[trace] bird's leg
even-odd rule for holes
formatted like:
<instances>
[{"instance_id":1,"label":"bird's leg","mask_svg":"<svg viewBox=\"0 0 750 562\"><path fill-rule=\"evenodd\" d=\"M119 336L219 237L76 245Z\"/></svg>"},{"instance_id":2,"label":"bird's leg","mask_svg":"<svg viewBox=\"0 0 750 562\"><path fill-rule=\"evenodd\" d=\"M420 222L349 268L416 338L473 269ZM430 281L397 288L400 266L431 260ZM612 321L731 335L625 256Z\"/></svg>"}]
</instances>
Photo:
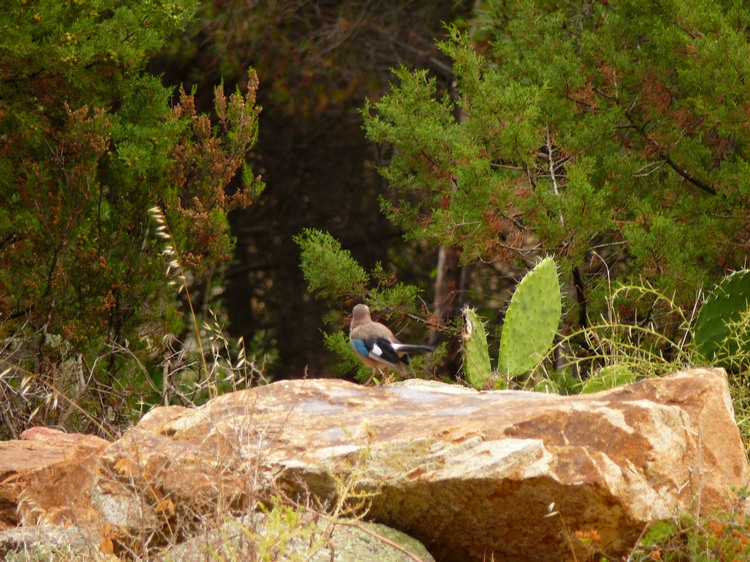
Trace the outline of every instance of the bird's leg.
<instances>
[{"instance_id":1,"label":"bird's leg","mask_svg":"<svg viewBox=\"0 0 750 562\"><path fill-rule=\"evenodd\" d=\"M375 376L378 371L378 369L374 367L373 366L373 371L371 375L367 381L365 382L365 386L370 385L375 377Z\"/></svg>"}]
</instances>

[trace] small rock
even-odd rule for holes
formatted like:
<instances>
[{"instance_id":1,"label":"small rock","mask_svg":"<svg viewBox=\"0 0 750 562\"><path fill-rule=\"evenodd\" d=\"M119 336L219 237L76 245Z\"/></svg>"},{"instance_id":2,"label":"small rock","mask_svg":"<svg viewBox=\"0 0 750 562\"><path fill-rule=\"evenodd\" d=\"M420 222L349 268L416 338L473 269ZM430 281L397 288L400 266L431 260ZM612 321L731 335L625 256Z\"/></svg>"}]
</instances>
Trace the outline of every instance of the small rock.
<instances>
[{"instance_id":1,"label":"small rock","mask_svg":"<svg viewBox=\"0 0 750 562\"><path fill-rule=\"evenodd\" d=\"M89 528L76 525L46 525L32 526L11 529L0 532L0 553L4 558L10 552L20 552L27 553L30 560L93 560L104 561L107 556L98 549L99 541L98 533Z\"/></svg>"},{"instance_id":2,"label":"small rock","mask_svg":"<svg viewBox=\"0 0 750 562\"><path fill-rule=\"evenodd\" d=\"M218 559L237 560L265 559L263 555L273 554L272 558L280 560L306 560L314 562L436 562L418 541L396 530L382 525L350 520L331 520L327 518L314 519L311 513L301 511L287 519L268 522L271 517L262 513L254 513L241 519L228 519L217 529L207 529L184 542L166 551L165 558L174 562L210 562Z\"/></svg>"},{"instance_id":3,"label":"small rock","mask_svg":"<svg viewBox=\"0 0 750 562\"><path fill-rule=\"evenodd\" d=\"M22 523L32 525L41 520L50 523L89 523L97 517L90 504L90 497L93 485L97 478L98 454L111 443L96 436L66 433L48 428L33 428L24 432L19 440L0 442L0 530L13 528Z\"/></svg>"}]
</instances>

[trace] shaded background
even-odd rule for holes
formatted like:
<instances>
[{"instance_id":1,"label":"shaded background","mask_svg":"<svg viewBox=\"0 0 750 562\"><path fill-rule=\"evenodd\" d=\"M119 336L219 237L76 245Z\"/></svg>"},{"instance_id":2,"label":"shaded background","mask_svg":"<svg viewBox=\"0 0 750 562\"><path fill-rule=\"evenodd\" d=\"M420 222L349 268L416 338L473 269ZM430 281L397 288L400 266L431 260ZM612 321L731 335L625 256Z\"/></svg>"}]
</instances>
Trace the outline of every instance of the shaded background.
<instances>
[{"instance_id":1,"label":"shaded background","mask_svg":"<svg viewBox=\"0 0 750 562\"><path fill-rule=\"evenodd\" d=\"M211 110L210 87L223 81L226 86L241 85L249 65L257 70L260 80L258 102L263 108L260 118L260 137L253 156L253 171L263 176L267 189L253 206L230 216L232 230L237 242L234 261L227 272L225 298L231 336L243 336L250 350L271 352L275 360L267 372L277 378L327 375L331 358L322 343L324 305L309 295L299 267L299 249L291 238L308 226L330 232L368 270L379 260L388 270L397 266L399 281L415 283L429 291L437 253L420 251L401 243L401 234L380 212L378 197L390 195L376 170L385 155L364 138L360 111L366 99L376 100L388 86L393 67L428 68L446 83L452 80L450 69L435 46L435 38L443 37L443 24L470 13L471 3L447 1L435 2L364 1L354 2L258 2L215 0L204 5L199 21L181 43L152 63L150 71L163 74L170 85L197 85L201 110Z\"/></svg>"}]
</instances>

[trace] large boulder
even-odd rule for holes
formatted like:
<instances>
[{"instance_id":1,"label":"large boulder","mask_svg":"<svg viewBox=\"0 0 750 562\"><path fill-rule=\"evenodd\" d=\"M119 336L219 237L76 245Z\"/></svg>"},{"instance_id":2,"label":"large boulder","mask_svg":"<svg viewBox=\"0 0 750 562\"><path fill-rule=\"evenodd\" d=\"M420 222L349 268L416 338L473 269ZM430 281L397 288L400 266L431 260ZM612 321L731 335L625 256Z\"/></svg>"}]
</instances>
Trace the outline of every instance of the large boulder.
<instances>
[{"instance_id":1,"label":"large boulder","mask_svg":"<svg viewBox=\"0 0 750 562\"><path fill-rule=\"evenodd\" d=\"M127 535L144 526L169 527L181 513L196 517L208 505L239 505L262 489L333 502L337 494L372 493L367 518L394 527L420 540L439 561L583 559L595 552L616 557L626 553L649 522L669 517L680 509L701 513L735 506L733 490L747 484L748 469L723 370L697 369L596 394L566 397L524 392L498 391L479 392L455 386L417 381L374 389L336 380L283 381L255 389L224 395L197 409L156 408L102 454L102 473L95 490L95 504L109 522Z\"/></svg>"}]
</instances>

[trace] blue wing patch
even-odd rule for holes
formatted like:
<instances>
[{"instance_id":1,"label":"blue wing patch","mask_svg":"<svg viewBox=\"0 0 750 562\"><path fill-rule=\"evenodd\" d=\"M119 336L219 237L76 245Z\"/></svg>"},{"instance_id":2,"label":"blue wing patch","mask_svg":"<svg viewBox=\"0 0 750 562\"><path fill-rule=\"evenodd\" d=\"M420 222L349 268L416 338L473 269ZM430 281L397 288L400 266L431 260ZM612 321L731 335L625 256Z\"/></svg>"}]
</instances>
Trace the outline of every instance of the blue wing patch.
<instances>
[{"instance_id":1,"label":"blue wing patch","mask_svg":"<svg viewBox=\"0 0 750 562\"><path fill-rule=\"evenodd\" d=\"M369 354L369 350L364 340L360 339L352 339L351 342L356 352L363 356L367 357Z\"/></svg>"}]
</instances>

